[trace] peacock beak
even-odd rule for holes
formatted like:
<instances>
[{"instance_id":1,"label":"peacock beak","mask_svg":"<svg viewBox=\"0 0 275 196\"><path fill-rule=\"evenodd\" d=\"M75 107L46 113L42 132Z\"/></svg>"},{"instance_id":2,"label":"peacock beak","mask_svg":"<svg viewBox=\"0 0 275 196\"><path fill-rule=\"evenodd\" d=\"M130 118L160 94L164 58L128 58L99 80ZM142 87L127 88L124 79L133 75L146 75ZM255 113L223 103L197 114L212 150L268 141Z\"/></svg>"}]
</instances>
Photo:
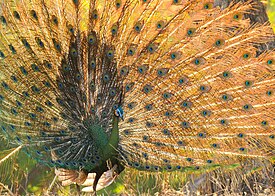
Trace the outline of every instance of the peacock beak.
<instances>
[{"instance_id":1,"label":"peacock beak","mask_svg":"<svg viewBox=\"0 0 275 196\"><path fill-rule=\"evenodd\" d=\"M115 112L115 113L118 117L122 119L123 122L124 120L124 112L122 108L120 107L118 107Z\"/></svg>"}]
</instances>

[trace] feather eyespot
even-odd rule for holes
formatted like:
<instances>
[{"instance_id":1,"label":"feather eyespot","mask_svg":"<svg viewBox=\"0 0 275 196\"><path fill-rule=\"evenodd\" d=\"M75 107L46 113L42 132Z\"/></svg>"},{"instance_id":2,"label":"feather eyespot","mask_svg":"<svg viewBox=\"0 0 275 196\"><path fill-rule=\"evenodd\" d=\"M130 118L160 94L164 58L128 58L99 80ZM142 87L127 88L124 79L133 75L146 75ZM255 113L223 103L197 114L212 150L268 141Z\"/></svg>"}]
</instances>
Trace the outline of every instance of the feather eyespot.
<instances>
[{"instance_id":1,"label":"feather eyespot","mask_svg":"<svg viewBox=\"0 0 275 196\"><path fill-rule=\"evenodd\" d=\"M114 51L112 50L108 50L106 54L109 59L112 59L114 56Z\"/></svg>"},{"instance_id":2,"label":"feather eyespot","mask_svg":"<svg viewBox=\"0 0 275 196\"><path fill-rule=\"evenodd\" d=\"M127 76L129 72L129 68L126 66L125 66L121 68L120 73L121 76Z\"/></svg>"},{"instance_id":3,"label":"feather eyespot","mask_svg":"<svg viewBox=\"0 0 275 196\"><path fill-rule=\"evenodd\" d=\"M181 52L172 52L170 55L170 59L172 60L176 60L180 59L181 55Z\"/></svg>"},{"instance_id":4,"label":"feather eyespot","mask_svg":"<svg viewBox=\"0 0 275 196\"><path fill-rule=\"evenodd\" d=\"M22 66L20 68L21 73L26 76L28 75L28 71Z\"/></svg>"},{"instance_id":5,"label":"feather eyespot","mask_svg":"<svg viewBox=\"0 0 275 196\"><path fill-rule=\"evenodd\" d=\"M189 81L188 77L184 75L185 76L180 77L178 80L179 85L183 85L188 83Z\"/></svg>"},{"instance_id":6,"label":"feather eyespot","mask_svg":"<svg viewBox=\"0 0 275 196\"><path fill-rule=\"evenodd\" d=\"M268 61L267 59L267 64L269 65L273 64L273 59L269 59Z\"/></svg>"},{"instance_id":7,"label":"feather eyespot","mask_svg":"<svg viewBox=\"0 0 275 196\"><path fill-rule=\"evenodd\" d=\"M143 141L148 141L149 140L149 136L145 136L147 135L143 136Z\"/></svg>"},{"instance_id":8,"label":"feather eyespot","mask_svg":"<svg viewBox=\"0 0 275 196\"><path fill-rule=\"evenodd\" d=\"M228 123L229 122L225 119L221 119L220 122L221 125L227 125Z\"/></svg>"},{"instance_id":9,"label":"feather eyespot","mask_svg":"<svg viewBox=\"0 0 275 196\"><path fill-rule=\"evenodd\" d=\"M117 93L115 89L111 89L109 92L110 96L114 97Z\"/></svg>"},{"instance_id":10,"label":"feather eyespot","mask_svg":"<svg viewBox=\"0 0 275 196\"><path fill-rule=\"evenodd\" d=\"M95 9L92 13L92 17L94 20L98 19L98 11L96 10Z\"/></svg>"},{"instance_id":11,"label":"feather eyespot","mask_svg":"<svg viewBox=\"0 0 275 196\"><path fill-rule=\"evenodd\" d=\"M240 133L237 135L239 138L243 138L244 136L244 134L243 133Z\"/></svg>"},{"instance_id":12,"label":"feather eyespot","mask_svg":"<svg viewBox=\"0 0 275 196\"><path fill-rule=\"evenodd\" d=\"M162 77L166 75L169 71L169 69L167 68L162 68L157 70L157 75L160 77Z\"/></svg>"},{"instance_id":13,"label":"feather eyespot","mask_svg":"<svg viewBox=\"0 0 275 196\"><path fill-rule=\"evenodd\" d=\"M73 2L76 6L77 5L79 4L79 0L73 0Z\"/></svg>"},{"instance_id":14,"label":"feather eyespot","mask_svg":"<svg viewBox=\"0 0 275 196\"><path fill-rule=\"evenodd\" d=\"M13 15L17 20L20 20L20 16L18 12L16 10L15 12L14 10Z\"/></svg>"},{"instance_id":15,"label":"feather eyespot","mask_svg":"<svg viewBox=\"0 0 275 196\"><path fill-rule=\"evenodd\" d=\"M65 63L63 63L62 66L62 70L65 72L67 72L71 70L71 69L70 65L69 65Z\"/></svg>"},{"instance_id":16,"label":"feather eyespot","mask_svg":"<svg viewBox=\"0 0 275 196\"><path fill-rule=\"evenodd\" d=\"M134 55L136 51L136 47L132 46L127 50L127 55L129 56L133 56Z\"/></svg>"},{"instance_id":17,"label":"feather eyespot","mask_svg":"<svg viewBox=\"0 0 275 196\"><path fill-rule=\"evenodd\" d=\"M266 95L270 96L273 95L273 91L269 90L267 92L266 90Z\"/></svg>"},{"instance_id":18,"label":"feather eyespot","mask_svg":"<svg viewBox=\"0 0 275 196\"><path fill-rule=\"evenodd\" d=\"M163 132L163 134L168 135L170 135L170 131L168 129L164 129Z\"/></svg>"},{"instance_id":19,"label":"feather eyespot","mask_svg":"<svg viewBox=\"0 0 275 196\"><path fill-rule=\"evenodd\" d=\"M35 72L39 72L40 71L39 67L35 64L31 64L32 70Z\"/></svg>"},{"instance_id":20,"label":"feather eyespot","mask_svg":"<svg viewBox=\"0 0 275 196\"><path fill-rule=\"evenodd\" d=\"M221 75L222 78L226 79L232 77L232 76L231 72L228 71L224 71Z\"/></svg>"},{"instance_id":21,"label":"feather eyespot","mask_svg":"<svg viewBox=\"0 0 275 196\"><path fill-rule=\"evenodd\" d=\"M197 57L199 58L195 58L193 62L195 65L201 65L205 64L206 60L202 57Z\"/></svg>"},{"instance_id":22,"label":"feather eyespot","mask_svg":"<svg viewBox=\"0 0 275 196\"><path fill-rule=\"evenodd\" d=\"M181 106L184 108L189 108L193 105L192 102L188 101L185 101L181 103Z\"/></svg>"},{"instance_id":23,"label":"feather eyespot","mask_svg":"<svg viewBox=\"0 0 275 196\"><path fill-rule=\"evenodd\" d=\"M125 88L126 92L130 92L128 91L132 90L133 86L134 86L134 82L133 82L126 84Z\"/></svg>"},{"instance_id":24,"label":"feather eyespot","mask_svg":"<svg viewBox=\"0 0 275 196\"><path fill-rule=\"evenodd\" d=\"M232 100L232 97L231 96L227 94L223 94L221 97L223 101L228 101Z\"/></svg>"},{"instance_id":25,"label":"feather eyespot","mask_svg":"<svg viewBox=\"0 0 275 196\"><path fill-rule=\"evenodd\" d=\"M44 48L44 44L40 38L36 37L35 39L37 44L38 44L39 47Z\"/></svg>"},{"instance_id":26,"label":"feather eyespot","mask_svg":"<svg viewBox=\"0 0 275 196\"><path fill-rule=\"evenodd\" d=\"M242 147L238 149L243 152L244 150L245 152L245 148Z\"/></svg>"},{"instance_id":27,"label":"feather eyespot","mask_svg":"<svg viewBox=\"0 0 275 196\"><path fill-rule=\"evenodd\" d=\"M22 39L22 41L23 45L27 48L25 49L30 49L30 45L26 39Z\"/></svg>"},{"instance_id":28,"label":"feather eyespot","mask_svg":"<svg viewBox=\"0 0 275 196\"><path fill-rule=\"evenodd\" d=\"M91 60L90 65L91 68L94 69L96 68L96 64L95 60Z\"/></svg>"},{"instance_id":29,"label":"feather eyespot","mask_svg":"<svg viewBox=\"0 0 275 196\"><path fill-rule=\"evenodd\" d=\"M0 19L1 21L4 25L8 23L7 22L4 16L1 16Z\"/></svg>"},{"instance_id":30,"label":"feather eyespot","mask_svg":"<svg viewBox=\"0 0 275 196\"><path fill-rule=\"evenodd\" d=\"M121 0L116 0L115 3L116 8L120 8L122 3Z\"/></svg>"},{"instance_id":31,"label":"feather eyespot","mask_svg":"<svg viewBox=\"0 0 275 196\"><path fill-rule=\"evenodd\" d=\"M242 59L248 59L252 56L251 55L250 53L244 53L242 57L244 58Z\"/></svg>"},{"instance_id":32,"label":"feather eyespot","mask_svg":"<svg viewBox=\"0 0 275 196\"><path fill-rule=\"evenodd\" d=\"M36 10L31 10L30 13L33 19L38 20L38 17L36 12L34 11Z\"/></svg>"},{"instance_id":33,"label":"feather eyespot","mask_svg":"<svg viewBox=\"0 0 275 196\"><path fill-rule=\"evenodd\" d=\"M51 41L53 41L55 49L59 52L61 52L61 46L59 42L54 39Z\"/></svg>"},{"instance_id":34,"label":"feather eyespot","mask_svg":"<svg viewBox=\"0 0 275 196\"><path fill-rule=\"evenodd\" d=\"M145 106L145 108L148 112L149 111L153 109L153 105L151 104L149 104Z\"/></svg>"},{"instance_id":35,"label":"feather eyespot","mask_svg":"<svg viewBox=\"0 0 275 196\"><path fill-rule=\"evenodd\" d=\"M201 85L199 88L200 91L204 93L206 93L210 91L210 87L205 85Z\"/></svg>"},{"instance_id":36,"label":"feather eyespot","mask_svg":"<svg viewBox=\"0 0 275 196\"><path fill-rule=\"evenodd\" d=\"M9 48L11 50L12 54L16 54L16 51L15 48L12 45L9 45ZM0 54L1 57L1 54ZM0 52L0 53L2 53Z\"/></svg>"},{"instance_id":37,"label":"feather eyespot","mask_svg":"<svg viewBox=\"0 0 275 196\"><path fill-rule=\"evenodd\" d=\"M267 126L268 125L268 121L264 120L261 122L262 127L263 126Z\"/></svg>"},{"instance_id":38,"label":"feather eyespot","mask_svg":"<svg viewBox=\"0 0 275 196\"><path fill-rule=\"evenodd\" d=\"M40 89L34 85L34 86L31 87L32 91L35 93L40 93Z\"/></svg>"},{"instance_id":39,"label":"feather eyespot","mask_svg":"<svg viewBox=\"0 0 275 196\"><path fill-rule=\"evenodd\" d=\"M224 45L225 41L223 39L219 39L217 40L216 40L214 45L217 47L222 47L220 46Z\"/></svg>"},{"instance_id":40,"label":"feather eyespot","mask_svg":"<svg viewBox=\"0 0 275 196\"><path fill-rule=\"evenodd\" d=\"M54 14L52 17L52 22L55 24L53 25L58 25L58 19Z\"/></svg>"},{"instance_id":41,"label":"feather eyespot","mask_svg":"<svg viewBox=\"0 0 275 196\"><path fill-rule=\"evenodd\" d=\"M74 29L72 25L68 25L68 27L67 27L70 33L73 34L74 34Z\"/></svg>"},{"instance_id":42,"label":"feather eyespot","mask_svg":"<svg viewBox=\"0 0 275 196\"><path fill-rule=\"evenodd\" d=\"M213 4L211 3L205 3L203 6L203 8L207 10L208 9L212 9L213 8Z\"/></svg>"},{"instance_id":43,"label":"feather eyespot","mask_svg":"<svg viewBox=\"0 0 275 196\"><path fill-rule=\"evenodd\" d=\"M165 23L164 21L158 21L156 25L157 30L158 29L162 29L164 27Z\"/></svg>"},{"instance_id":44,"label":"feather eyespot","mask_svg":"<svg viewBox=\"0 0 275 196\"><path fill-rule=\"evenodd\" d=\"M168 92L164 92L166 93L163 93L163 97L164 99L168 99L172 97L172 94Z\"/></svg>"},{"instance_id":45,"label":"feather eyespot","mask_svg":"<svg viewBox=\"0 0 275 196\"><path fill-rule=\"evenodd\" d=\"M143 92L147 94L151 92L153 88L151 87L153 86L151 86L147 84L147 85L144 86L143 91Z\"/></svg>"},{"instance_id":46,"label":"feather eyespot","mask_svg":"<svg viewBox=\"0 0 275 196\"><path fill-rule=\"evenodd\" d=\"M244 82L245 86L246 88L247 86L247 88L252 86L252 81L248 80L247 80Z\"/></svg>"},{"instance_id":47,"label":"feather eyespot","mask_svg":"<svg viewBox=\"0 0 275 196\"><path fill-rule=\"evenodd\" d=\"M96 41L96 36L94 34L90 34L88 37L88 43L92 45L96 43L97 39Z\"/></svg>"},{"instance_id":48,"label":"feather eyespot","mask_svg":"<svg viewBox=\"0 0 275 196\"><path fill-rule=\"evenodd\" d=\"M198 133L198 137L203 138L207 137L206 136L206 134L201 132L202 133Z\"/></svg>"},{"instance_id":49,"label":"feather eyespot","mask_svg":"<svg viewBox=\"0 0 275 196\"><path fill-rule=\"evenodd\" d=\"M115 24L111 27L111 32L113 36L117 34L118 30L118 26L119 25Z\"/></svg>"},{"instance_id":50,"label":"feather eyespot","mask_svg":"<svg viewBox=\"0 0 275 196\"><path fill-rule=\"evenodd\" d=\"M169 117L173 115L173 112L169 110L165 112L164 111L164 115L167 117Z\"/></svg>"},{"instance_id":51,"label":"feather eyespot","mask_svg":"<svg viewBox=\"0 0 275 196\"><path fill-rule=\"evenodd\" d=\"M0 52L0 58L4 59L5 58L5 54L1 51Z\"/></svg>"},{"instance_id":52,"label":"feather eyespot","mask_svg":"<svg viewBox=\"0 0 275 196\"><path fill-rule=\"evenodd\" d=\"M233 15L233 19L237 21L243 19L243 14L241 13L237 13Z\"/></svg>"},{"instance_id":53,"label":"feather eyespot","mask_svg":"<svg viewBox=\"0 0 275 196\"><path fill-rule=\"evenodd\" d=\"M193 37L196 30L195 28L191 28L187 30L187 36L191 37L192 35Z\"/></svg>"},{"instance_id":54,"label":"feather eyespot","mask_svg":"<svg viewBox=\"0 0 275 196\"><path fill-rule=\"evenodd\" d=\"M149 44L149 46L147 48L148 52L152 54L156 51L157 47L157 45L155 44Z\"/></svg>"},{"instance_id":55,"label":"feather eyespot","mask_svg":"<svg viewBox=\"0 0 275 196\"><path fill-rule=\"evenodd\" d=\"M207 163L210 164L214 161L211 160L207 160Z\"/></svg>"},{"instance_id":56,"label":"feather eyespot","mask_svg":"<svg viewBox=\"0 0 275 196\"><path fill-rule=\"evenodd\" d=\"M18 82L18 79L16 78L17 77L12 75L11 78L12 81L16 83Z\"/></svg>"},{"instance_id":57,"label":"feather eyespot","mask_svg":"<svg viewBox=\"0 0 275 196\"><path fill-rule=\"evenodd\" d=\"M149 68L149 66L147 65L141 65L143 66L138 66L138 68L137 69L140 74L142 74L146 73Z\"/></svg>"},{"instance_id":58,"label":"feather eyespot","mask_svg":"<svg viewBox=\"0 0 275 196\"><path fill-rule=\"evenodd\" d=\"M207 110L203 110L201 113L202 116L207 117L211 115L211 111Z\"/></svg>"},{"instance_id":59,"label":"feather eyespot","mask_svg":"<svg viewBox=\"0 0 275 196\"><path fill-rule=\"evenodd\" d=\"M141 30L143 25L142 24L141 22L137 22L134 27L134 30L138 33L140 33Z\"/></svg>"},{"instance_id":60,"label":"feather eyespot","mask_svg":"<svg viewBox=\"0 0 275 196\"><path fill-rule=\"evenodd\" d=\"M72 57L77 57L77 52L75 48L71 48L70 53Z\"/></svg>"},{"instance_id":61,"label":"feather eyespot","mask_svg":"<svg viewBox=\"0 0 275 196\"><path fill-rule=\"evenodd\" d=\"M190 126L189 122L183 121L181 124L182 128L186 129L184 128L190 128Z\"/></svg>"},{"instance_id":62,"label":"feather eyespot","mask_svg":"<svg viewBox=\"0 0 275 196\"><path fill-rule=\"evenodd\" d=\"M248 110L252 109L252 105L248 104L245 104L243 107L244 110Z\"/></svg>"},{"instance_id":63,"label":"feather eyespot","mask_svg":"<svg viewBox=\"0 0 275 196\"><path fill-rule=\"evenodd\" d=\"M214 142L211 146L214 148L217 148L219 145L215 143Z\"/></svg>"}]
</instances>

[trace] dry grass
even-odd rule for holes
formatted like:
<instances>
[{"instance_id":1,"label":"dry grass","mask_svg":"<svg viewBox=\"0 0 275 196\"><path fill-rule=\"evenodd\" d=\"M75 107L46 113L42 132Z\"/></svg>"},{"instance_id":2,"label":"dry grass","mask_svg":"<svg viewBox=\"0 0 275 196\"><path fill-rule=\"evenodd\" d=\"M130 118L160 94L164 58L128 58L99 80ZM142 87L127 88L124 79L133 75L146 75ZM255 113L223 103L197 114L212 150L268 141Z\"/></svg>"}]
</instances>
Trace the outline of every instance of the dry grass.
<instances>
[{"instance_id":1,"label":"dry grass","mask_svg":"<svg viewBox=\"0 0 275 196\"><path fill-rule=\"evenodd\" d=\"M122 180L125 186L125 191L123 192L127 195L166 195L164 196L173 195L275 195L275 177L274 166L268 161L260 162L255 161L234 167L223 167L208 171L201 171L185 173L175 172L153 173L141 172L130 169L124 172L123 175Z\"/></svg>"}]
</instances>

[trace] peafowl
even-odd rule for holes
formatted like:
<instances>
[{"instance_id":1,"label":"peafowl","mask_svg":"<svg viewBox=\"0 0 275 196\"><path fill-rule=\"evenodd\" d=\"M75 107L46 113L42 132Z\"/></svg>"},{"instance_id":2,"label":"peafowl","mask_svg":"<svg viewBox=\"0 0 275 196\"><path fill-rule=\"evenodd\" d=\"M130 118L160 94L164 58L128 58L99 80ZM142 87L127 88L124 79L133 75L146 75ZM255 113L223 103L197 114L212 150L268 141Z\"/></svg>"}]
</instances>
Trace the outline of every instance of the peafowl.
<instances>
[{"instance_id":1,"label":"peafowl","mask_svg":"<svg viewBox=\"0 0 275 196\"><path fill-rule=\"evenodd\" d=\"M272 49L258 52L260 46L274 40L274 34L269 24L252 21L247 15L257 11L257 5L254 1L232 2L226 7L219 6L212 0L56 0L2 0L0 6L0 122L1 132L10 144L21 145L26 155L40 163L56 168L56 172L64 185L74 183L83 184L90 173L95 173L93 184L94 191L101 176L107 176L108 182L103 182L103 186L110 184L116 176L129 167L148 172L197 170L219 165L229 165L248 161L275 160L275 53Z\"/></svg>"}]
</instances>

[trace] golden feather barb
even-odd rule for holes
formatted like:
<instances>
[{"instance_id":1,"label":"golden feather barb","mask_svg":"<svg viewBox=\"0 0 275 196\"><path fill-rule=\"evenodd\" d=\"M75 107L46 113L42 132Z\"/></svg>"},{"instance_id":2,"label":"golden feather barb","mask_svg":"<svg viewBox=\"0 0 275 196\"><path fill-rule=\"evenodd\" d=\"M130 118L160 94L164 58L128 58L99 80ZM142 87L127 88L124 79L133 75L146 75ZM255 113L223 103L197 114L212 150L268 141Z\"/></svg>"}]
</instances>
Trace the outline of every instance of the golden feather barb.
<instances>
[{"instance_id":1,"label":"golden feather barb","mask_svg":"<svg viewBox=\"0 0 275 196\"><path fill-rule=\"evenodd\" d=\"M123 164L142 170L154 171L167 170L183 170L188 167L196 169L203 166L235 164L250 159L269 159L274 157L275 107L274 91L275 87L275 52L271 49L259 54L257 46L274 40L274 34L268 23L253 23L246 14L255 10L256 4L251 1L243 3L233 3L224 9L214 6L214 1L143 0L87 1L75 0L71 1L59 0L54 1L38 0L21 1L3 0L0 9L1 20L0 33L0 77L1 83L0 104L0 121L4 135L12 142L23 144L27 153L44 163L62 167L73 164L75 169L85 167L99 157L96 146L106 143L105 135L90 133L86 125L92 122L93 129L110 136L113 111L120 106L124 109L125 119L119 123L119 145L118 150Z\"/></svg>"}]
</instances>

